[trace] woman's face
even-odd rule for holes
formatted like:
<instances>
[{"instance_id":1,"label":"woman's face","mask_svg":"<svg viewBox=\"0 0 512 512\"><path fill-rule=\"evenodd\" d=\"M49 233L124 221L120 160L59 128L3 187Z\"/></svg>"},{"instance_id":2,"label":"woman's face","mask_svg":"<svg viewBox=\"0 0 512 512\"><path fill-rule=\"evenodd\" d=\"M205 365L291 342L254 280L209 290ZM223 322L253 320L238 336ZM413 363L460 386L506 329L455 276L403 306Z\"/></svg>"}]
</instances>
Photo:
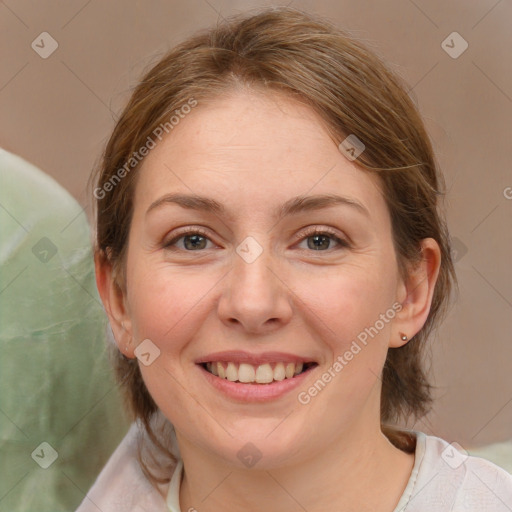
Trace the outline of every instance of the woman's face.
<instances>
[{"instance_id":1,"label":"woman's face","mask_svg":"<svg viewBox=\"0 0 512 512\"><path fill-rule=\"evenodd\" d=\"M373 435L379 430L380 377L390 340L398 337L394 317L406 295L396 262L389 214L376 177L354 166L331 140L317 115L309 108L280 93L234 92L205 106L200 103L146 157L137 183L126 264L125 327L133 336L132 350L144 340L138 351L143 378L155 402L176 428L179 440L238 465L246 464L244 456L262 457L257 465L268 468L310 457L351 437ZM306 371L293 377L303 363ZM223 371L229 378L213 375Z\"/></svg>"}]
</instances>

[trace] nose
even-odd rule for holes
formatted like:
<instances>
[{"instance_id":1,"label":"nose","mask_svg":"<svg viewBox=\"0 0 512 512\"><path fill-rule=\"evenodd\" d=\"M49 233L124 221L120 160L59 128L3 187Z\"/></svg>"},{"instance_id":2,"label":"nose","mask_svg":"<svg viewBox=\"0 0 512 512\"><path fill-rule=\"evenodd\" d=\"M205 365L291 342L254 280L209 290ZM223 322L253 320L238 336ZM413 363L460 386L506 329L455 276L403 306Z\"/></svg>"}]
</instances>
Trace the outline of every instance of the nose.
<instances>
[{"instance_id":1,"label":"nose","mask_svg":"<svg viewBox=\"0 0 512 512\"><path fill-rule=\"evenodd\" d=\"M245 332L264 334L278 329L290 321L292 314L292 298L289 286L272 263L271 259L268 255L268 251L264 251L255 261L248 262L235 253L233 257L233 266L224 282L224 288L218 306L218 313L222 322L231 328L235 327Z\"/></svg>"}]
</instances>

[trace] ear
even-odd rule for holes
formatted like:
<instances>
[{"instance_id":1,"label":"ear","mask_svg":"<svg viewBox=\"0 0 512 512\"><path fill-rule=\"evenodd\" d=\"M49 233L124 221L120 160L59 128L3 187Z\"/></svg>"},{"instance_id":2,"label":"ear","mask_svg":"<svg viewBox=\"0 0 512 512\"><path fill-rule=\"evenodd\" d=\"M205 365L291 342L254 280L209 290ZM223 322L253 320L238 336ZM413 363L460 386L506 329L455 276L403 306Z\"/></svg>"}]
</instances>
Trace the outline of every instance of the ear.
<instances>
[{"instance_id":1,"label":"ear","mask_svg":"<svg viewBox=\"0 0 512 512\"><path fill-rule=\"evenodd\" d=\"M433 238L427 238L420 241L422 257L421 261L410 270L405 281L401 280L398 288L397 299L401 304L402 308L395 317L389 346L397 348L404 345L415 335L419 332L425 323L429 314L435 286L439 273L441 261L441 252L438 244ZM407 339L402 339L402 335L406 335Z\"/></svg>"},{"instance_id":2,"label":"ear","mask_svg":"<svg viewBox=\"0 0 512 512\"><path fill-rule=\"evenodd\" d=\"M116 343L120 351L126 356L130 358L135 358L134 351L131 320L126 307L126 294L117 283L114 276L112 266L108 259L100 254L95 254L95 264L96 284L102 301L109 319Z\"/></svg>"}]
</instances>

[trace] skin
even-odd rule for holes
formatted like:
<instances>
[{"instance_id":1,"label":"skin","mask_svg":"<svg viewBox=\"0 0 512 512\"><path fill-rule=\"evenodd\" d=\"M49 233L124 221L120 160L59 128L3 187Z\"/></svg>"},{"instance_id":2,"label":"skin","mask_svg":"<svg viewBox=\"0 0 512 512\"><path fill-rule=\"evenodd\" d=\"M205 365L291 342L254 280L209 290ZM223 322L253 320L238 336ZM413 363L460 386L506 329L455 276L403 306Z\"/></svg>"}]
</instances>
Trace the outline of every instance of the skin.
<instances>
[{"instance_id":1,"label":"skin","mask_svg":"<svg viewBox=\"0 0 512 512\"><path fill-rule=\"evenodd\" d=\"M139 363L145 383L162 412L174 424L185 470L180 492L181 510L193 507L202 512L218 510L319 511L393 511L410 477L415 456L396 449L379 430L380 376L388 348L402 345L401 332L412 338L426 322L440 265L440 250L433 238L422 241L423 261L402 281L394 251L389 213L376 176L362 170L342 155L313 110L280 93L241 89L208 103L201 103L145 158L137 183L127 256L124 287L115 286L110 266L97 259L97 283L120 350L131 358L139 342L149 338L162 353L149 367ZM269 403L240 403L226 397L204 380L194 361L207 353L235 349L257 354L266 351L280 351L307 357L319 363L299 388ZM371 325L396 302L402 305L401 311L306 405L299 404L296 394L308 389L365 328ZM292 197L334 193L348 197L365 207L366 214L352 206L342 205L291 215L277 221L272 212ZM202 212L167 203L146 212L156 200L172 192L209 196L225 206L227 214ZM187 250L182 237L170 248L164 246L186 227L201 227L208 233L198 249ZM313 240L303 234L307 227L330 228L350 245L338 244L334 238L321 239L322 250L312 250ZM245 262L235 250L248 235L254 237L264 252L252 263ZM236 454L249 441L263 454L261 460L248 470Z\"/></svg>"}]
</instances>

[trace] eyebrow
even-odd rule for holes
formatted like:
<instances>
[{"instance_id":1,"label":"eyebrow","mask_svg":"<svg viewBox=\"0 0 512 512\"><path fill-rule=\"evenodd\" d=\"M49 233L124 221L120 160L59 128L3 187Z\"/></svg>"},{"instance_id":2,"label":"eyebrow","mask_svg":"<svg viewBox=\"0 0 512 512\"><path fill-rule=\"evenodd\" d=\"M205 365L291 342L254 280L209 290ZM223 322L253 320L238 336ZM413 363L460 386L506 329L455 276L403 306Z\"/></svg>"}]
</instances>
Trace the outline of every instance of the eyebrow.
<instances>
[{"instance_id":1,"label":"eyebrow","mask_svg":"<svg viewBox=\"0 0 512 512\"><path fill-rule=\"evenodd\" d=\"M369 211L358 201L352 198L331 194L320 194L322 195L301 196L297 196L287 201L275 210L274 215L278 220L288 216L306 212L314 211L338 205L343 205L351 207L370 218ZM184 208L213 213L217 215L225 215L227 211L224 205L210 198L197 195L190 195L178 193L172 193L161 197L153 202L146 211L146 215L151 211L168 204L176 204Z\"/></svg>"}]
</instances>

